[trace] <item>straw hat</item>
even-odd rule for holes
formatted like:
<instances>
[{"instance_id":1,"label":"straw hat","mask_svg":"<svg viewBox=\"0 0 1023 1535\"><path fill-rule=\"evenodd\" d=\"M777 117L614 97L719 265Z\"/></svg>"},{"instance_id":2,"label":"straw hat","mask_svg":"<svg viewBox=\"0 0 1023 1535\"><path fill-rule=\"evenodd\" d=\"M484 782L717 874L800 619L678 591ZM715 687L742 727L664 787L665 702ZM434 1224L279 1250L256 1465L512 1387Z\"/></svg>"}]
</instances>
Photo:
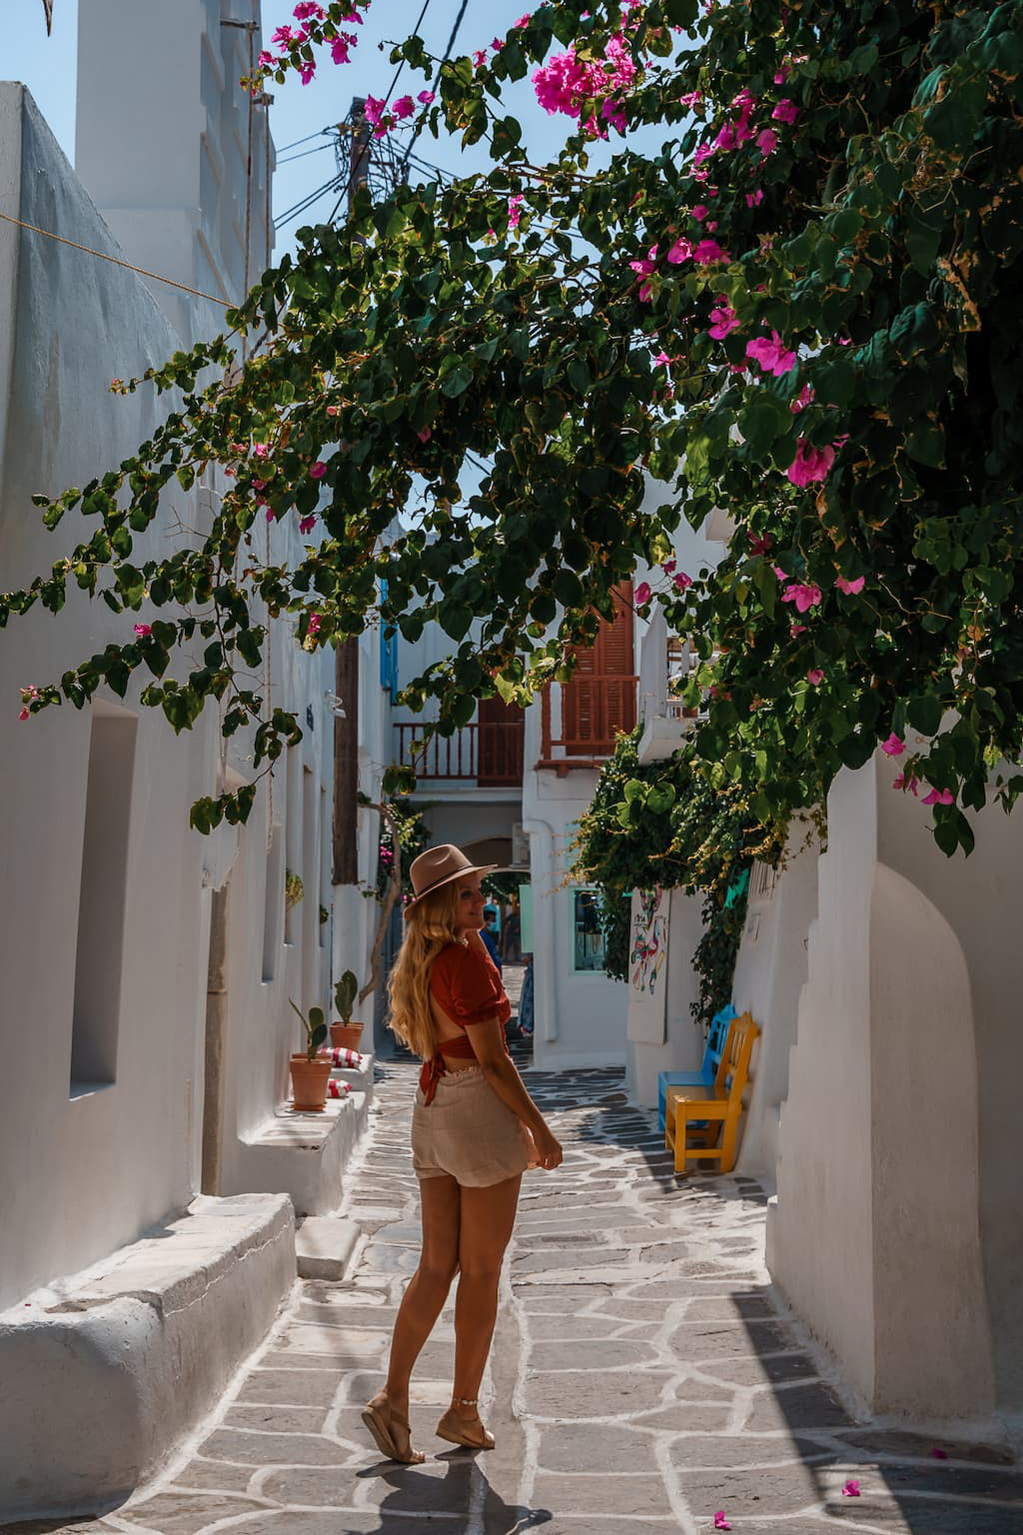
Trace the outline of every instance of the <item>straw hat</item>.
<instances>
[{"instance_id":1,"label":"straw hat","mask_svg":"<svg viewBox=\"0 0 1023 1535\"><path fill-rule=\"evenodd\" d=\"M459 848L450 844L442 844L425 851L414 860L409 871L414 892L414 896L405 909L406 916L416 902L440 887L471 873L485 874L496 868L497 864L474 865Z\"/></svg>"}]
</instances>

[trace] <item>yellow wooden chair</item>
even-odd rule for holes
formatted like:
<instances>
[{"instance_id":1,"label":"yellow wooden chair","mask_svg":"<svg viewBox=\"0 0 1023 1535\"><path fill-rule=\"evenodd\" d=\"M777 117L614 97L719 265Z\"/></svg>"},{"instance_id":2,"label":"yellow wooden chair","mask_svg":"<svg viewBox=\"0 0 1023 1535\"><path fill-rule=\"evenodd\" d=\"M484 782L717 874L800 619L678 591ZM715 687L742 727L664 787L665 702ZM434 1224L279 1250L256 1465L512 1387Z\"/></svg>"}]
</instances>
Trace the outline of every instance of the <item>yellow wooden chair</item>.
<instances>
[{"instance_id":1,"label":"yellow wooden chair","mask_svg":"<svg viewBox=\"0 0 1023 1535\"><path fill-rule=\"evenodd\" d=\"M761 1031L746 1012L731 1024L726 1048L721 1058L714 1084L710 1087L696 1086L668 1087L666 1096L665 1145L674 1149L674 1166L676 1173L684 1173L688 1157L717 1161L721 1172L730 1172L734 1166L738 1125L742 1110L742 1095L747 1083L752 1048Z\"/></svg>"}]
</instances>

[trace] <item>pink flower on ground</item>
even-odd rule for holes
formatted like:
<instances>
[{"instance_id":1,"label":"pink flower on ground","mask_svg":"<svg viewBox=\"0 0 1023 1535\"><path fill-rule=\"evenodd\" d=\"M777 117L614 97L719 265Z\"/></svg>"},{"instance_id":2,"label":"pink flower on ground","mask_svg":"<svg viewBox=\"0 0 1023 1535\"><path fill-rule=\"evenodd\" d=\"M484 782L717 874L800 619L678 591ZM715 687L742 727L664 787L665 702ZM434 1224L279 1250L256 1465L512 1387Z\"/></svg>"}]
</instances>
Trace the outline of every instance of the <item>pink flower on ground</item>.
<instances>
[{"instance_id":1,"label":"pink flower on ground","mask_svg":"<svg viewBox=\"0 0 1023 1535\"><path fill-rule=\"evenodd\" d=\"M833 464L835 455L834 448L829 446L821 449L814 448L805 438L799 438L796 459L786 472L791 482L798 486L805 486L810 483L824 480Z\"/></svg>"},{"instance_id":2,"label":"pink flower on ground","mask_svg":"<svg viewBox=\"0 0 1023 1535\"><path fill-rule=\"evenodd\" d=\"M897 736L893 732L889 736L886 741L882 743L881 750L891 757L899 757L905 750L905 744L903 740Z\"/></svg>"},{"instance_id":3,"label":"pink flower on ground","mask_svg":"<svg viewBox=\"0 0 1023 1535\"><path fill-rule=\"evenodd\" d=\"M634 589L634 599L637 606L641 607L645 606L650 602L651 596L651 588L647 582L642 582Z\"/></svg>"},{"instance_id":4,"label":"pink flower on ground","mask_svg":"<svg viewBox=\"0 0 1023 1535\"><path fill-rule=\"evenodd\" d=\"M776 149L778 140L778 135L776 131L771 129L763 129L757 136L756 142L764 158L768 158Z\"/></svg>"},{"instance_id":5,"label":"pink flower on ground","mask_svg":"<svg viewBox=\"0 0 1023 1535\"><path fill-rule=\"evenodd\" d=\"M940 791L932 788L929 794L924 797L921 801L922 805L929 806L937 804L946 805L952 805L954 801L953 795L947 788Z\"/></svg>"},{"instance_id":6,"label":"pink flower on ground","mask_svg":"<svg viewBox=\"0 0 1023 1535\"><path fill-rule=\"evenodd\" d=\"M713 1526L715 1530L720 1530L725 1531L731 1529L731 1524L727 1519L723 1510L717 1510L714 1515Z\"/></svg>"},{"instance_id":7,"label":"pink flower on ground","mask_svg":"<svg viewBox=\"0 0 1023 1535\"><path fill-rule=\"evenodd\" d=\"M716 305L711 311L711 319L713 323L709 328L708 334L713 338L723 340L734 330L739 327L739 322L735 311L725 299L719 298Z\"/></svg>"},{"instance_id":8,"label":"pink flower on ground","mask_svg":"<svg viewBox=\"0 0 1023 1535\"><path fill-rule=\"evenodd\" d=\"M797 360L795 351L786 349L782 340L777 331L773 330L770 338L760 337L749 342L746 349L746 358L756 361L764 372L778 377L791 370Z\"/></svg>"},{"instance_id":9,"label":"pink flower on ground","mask_svg":"<svg viewBox=\"0 0 1023 1535\"><path fill-rule=\"evenodd\" d=\"M410 116L414 113L415 105L411 95L406 95L396 100L392 106L392 111L394 116L397 121L402 121Z\"/></svg>"},{"instance_id":10,"label":"pink flower on ground","mask_svg":"<svg viewBox=\"0 0 1023 1535\"><path fill-rule=\"evenodd\" d=\"M807 673L807 679L812 686L818 686L823 680L825 675L823 670L819 668L810 668Z\"/></svg>"},{"instance_id":11,"label":"pink flower on ground","mask_svg":"<svg viewBox=\"0 0 1023 1535\"><path fill-rule=\"evenodd\" d=\"M865 577L861 576L852 580L840 576L836 579L835 586L843 593L849 595L859 594L863 589L865 582Z\"/></svg>"},{"instance_id":12,"label":"pink flower on ground","mask_svg":"<svg viewBox=\"0 0 1023 1535\"><path fill-rule=\"evenodd\" d=\"M903 774L899 774L893 781L892 787L896 790L902 790L907 787L915 796L918 796L918 787L919 781L916 776L912 776L907 780Z\"/></svg>"},{"instance_id":13,"label":"pink flower on ground","mask_svg":"<svg viewBox=\"0 0 1023 1535\"><path fill-rule=\"evenodd\" d=\"M772 119L778 120L788 124L795 122L799 110L789 99L783 99L776 106L772 112Z\"/></svg>"},{"instance_id":14,"label":"pink flower on ground","mask_svg":"<svg viewBox=\"0 0 1023 1535\"><path fill-rule=\"evenodd\" d=\"M299 528L300 534L305 535L312 531L317 519L315 514L301 518L299 522Z\"/></svg>"},{"instance_id":15,"label":"pink flower on ground","mask_svg":"<svg viewBox=\"0 0 1023 1535\"><path fill-rule=\"evenodd\" d=\"M680 593L685 591L688 587L692 585L692 578L684 572L678 572L673 577L673 584Z\"/></svg>"},{"instance_id":16,"label":"pink flower on ground","mask_svg":"<svg viewBox=\"0 0 1023 1535\"><path fill-rule=\"evenodd\" d=\"M842 1495L848 1497L860 1497L860 1488L858 1480L850 1479L845 1484L842 1489Z\"/></svg>"},{"instance_id":17,"label":"pink flower on ground","mask_svg":"<svg viewBox=\"0 0 1023 1535\"><path fill-rule=\"evenodd\" d=\"M140 623L134 625L134 632L137 637L142 638L149 637L152 633L152 629L151 625Z\"/></svg>"},{"instance_id":18,"label":"pink flower on ground","mask_svg":"<svg viewBox=\"0 0 1023 1535\"><path fill-rule=\"evenodd\" d=\"M326 473L327 466L322 460L318 460L310 466L309 473L311 478L318 480L323 478Z\"/></svg>"}]
</instances>

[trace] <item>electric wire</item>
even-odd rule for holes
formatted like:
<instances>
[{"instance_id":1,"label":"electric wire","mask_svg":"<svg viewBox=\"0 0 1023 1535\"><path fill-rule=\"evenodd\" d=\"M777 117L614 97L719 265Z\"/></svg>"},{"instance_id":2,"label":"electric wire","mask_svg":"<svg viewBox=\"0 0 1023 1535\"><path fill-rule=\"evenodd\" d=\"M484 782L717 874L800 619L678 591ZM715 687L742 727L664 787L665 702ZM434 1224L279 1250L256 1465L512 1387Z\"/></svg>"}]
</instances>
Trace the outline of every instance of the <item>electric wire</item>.
<instances>
[{"instance_id":1,"label":"electric wire","mask_svg":"<svg viewBox=\"0 0 1023 1535\"><path fill-rule=\"evenodd\" d=\"M438 75L444 64L449 61L451 53L468 6L468 0L461 0L461 4L453 25L438 71ZM421 121L417 126L405 151L399 170L399 175L405 170L412 150L422 130Z\"/></svg>"}]
</instances>

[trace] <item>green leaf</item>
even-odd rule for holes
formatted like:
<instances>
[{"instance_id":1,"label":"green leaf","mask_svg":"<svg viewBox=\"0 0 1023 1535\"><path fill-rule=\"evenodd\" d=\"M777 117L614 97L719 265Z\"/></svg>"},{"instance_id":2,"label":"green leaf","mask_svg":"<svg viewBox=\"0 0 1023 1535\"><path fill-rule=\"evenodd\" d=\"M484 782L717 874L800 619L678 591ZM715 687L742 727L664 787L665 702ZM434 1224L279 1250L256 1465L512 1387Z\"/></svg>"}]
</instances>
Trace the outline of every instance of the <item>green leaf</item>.
<instances>
[{"instance_id":1,"label":"green leaf","mask_svg":"<svg viewBox=\"0 0 1023 1535\"><path fill-rule=\"evenodd\" d=\"M911 726L927 737L937 735L944 713L944 706L939 698L932 694L912 696L908 701L906 707L906 716Z\"/></svg>"}]
</instances>

